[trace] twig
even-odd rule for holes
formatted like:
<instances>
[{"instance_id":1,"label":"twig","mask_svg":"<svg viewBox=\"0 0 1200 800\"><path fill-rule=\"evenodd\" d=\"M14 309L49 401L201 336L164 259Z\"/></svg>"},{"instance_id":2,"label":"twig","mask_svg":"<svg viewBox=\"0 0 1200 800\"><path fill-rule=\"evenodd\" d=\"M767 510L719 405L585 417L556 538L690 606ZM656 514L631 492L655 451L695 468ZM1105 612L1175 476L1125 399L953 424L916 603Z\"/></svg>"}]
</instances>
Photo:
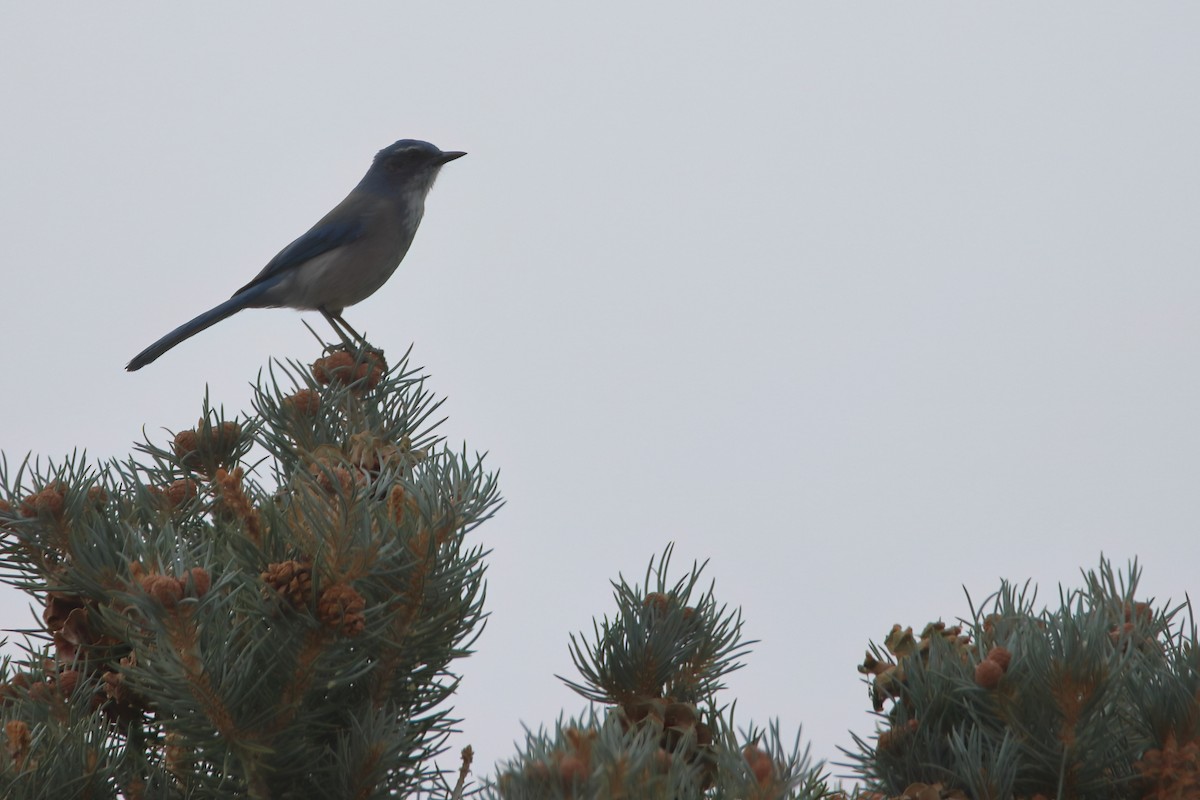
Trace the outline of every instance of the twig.
<instances>
[{"instance_id":1,"label":"twig","mask_svg":"<svg viewBox=\"0 0 1200 800\"><path fill-rule=\"evenodd\" d=\"M462 800L468 773L473 760L473 748L468 744L461 752L462 764L459 771L458 780L452 796L452 800Z\"/></svg>"}]
</instances>

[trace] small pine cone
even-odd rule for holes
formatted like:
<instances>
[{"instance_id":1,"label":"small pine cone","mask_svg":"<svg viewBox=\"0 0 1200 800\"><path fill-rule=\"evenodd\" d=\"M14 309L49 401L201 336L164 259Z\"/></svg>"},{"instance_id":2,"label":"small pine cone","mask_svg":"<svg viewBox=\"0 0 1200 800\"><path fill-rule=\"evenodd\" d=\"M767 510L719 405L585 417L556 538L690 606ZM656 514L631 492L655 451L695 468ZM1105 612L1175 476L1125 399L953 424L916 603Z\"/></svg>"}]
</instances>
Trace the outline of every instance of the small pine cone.
<instances>
[{"instance_id":1,"label":"small pine cone","mask_svg":"<svg viewBox=\"0 0 1200 800\"><path fill-rule=\"evenodd\" d=\"M49 592L46 597L46 602L43 614L43 620L49 632L56 633L62 630L66 624L72 612L85 607L84 599L76 595L72 595L59 592Z\"/></svg>"},{"instance_id":2,"label":"small pine cone","mask_svg":"<svg viewBox=\"0 0 1200 800\"><path fill-rule=\"evenodd\" d=\"M11 504L4 500L0 498L0 513L6 514L10 514L12 510Z\"/></svg>"},{"instance_id":3,"label":"small pine cone","mask_svg":"<svg viewBox=\"0 0 1200 800\"><path fill-rule=\"evenodd\" d=\"M355 373L355 379L363 381L364 388L368 390L374 389L380 382L387 371L387 364L381 351L367 350L364 354L364 359L362 363L358 364Z\"/></svg>"},{"instance_id":4,"label":"small pine cone","mask_svg":"<svg viewBox=\"0 0 1200 800\"><path fill-rule=\"evenodd\" d=\"M179 432L174 438L172 445L173 451L180 464L190 467L200 466L200 455L198 451L199 441L197 431L193 429Z\"/></svg>"},{"instance_id":5,"label":"small pine cone","mask_svg":"<svg viewBox=\"0 0 1200 800\"><path fill-rule=\"evenodd\" d=\"M578 754L569 753L562 756L558 761L559 780L564 788L569 788L583 783L588 778L588 768L585 760Z\"/></svg>"},{"instance_id":6,"label":"small pine cone","mask_svg":"<svg viewBox=\"0 0 1200 800\"><path fill-rule=\"evenodd\" d=\"M696 725L698 718L697 709L691 704L676 702L667 704L664 714L663 725L667 728L677 728L682 731L690 730Z\"/></svg>"},{"instance_id":7,"label":"small pine cone","mask_svg":"<svg viewBox=\"0 0 1200 800\"><path fill-rule=\"evenodd\" d=\"M171 609L176 607L183 594L183 587L177 578L159 574L150 574L143 577L139 582L143 590L158 601L164 608Z\"/></svg>"},{"instance_id":8,"label":"small pine cone","mask_svg":"<svg viewBox=\"0 0 1200 800\"><path fill-rule=\"evenodd\" d=\"M180 580L183 586L184 590L189 592L193 597L202 598L207 594L211 586L211 578L208 572L202 567L193 567L188 572L186 577Z\"/></svg>"},{"instance_id":9,"label":"small pine cone","mask_svg":"<svg viewBox=\"0 0 1200 800\"><path fill-rule=\"evenodd\" d=\"M81 673L73 669L69 669L62 672L58 675L56 680L57 686L61 694L65 697L70 696L74 691L81 677Z\"/></svg>"},{"instance_id":10,"label":"small pine cone","mask_svg":"<svg viewBox=\"0 0 1200 800\"><path fill-rule=\"evenodd\" d=\"M627 702L622 706L622 711L625 717L632 724L637 724L648 718L661 724L665 715L665 701L660 698L634 699Z\"/></svg>"},{"instance_id":11,"label":"small pine cone","mask_svg":"<svg viewBox=\"0 0 1200 800\"><path fill-rule=\"evenodd\" d=\"M1001 646L994 646L987 654L987 659L996 663L1006 672L1011 661L1012 655L1008 649Z\"/></svg>"},{"instance_id":12,"label":"small pine cone","mask_svg":"<svg viewBox=\"0 0 1200 800\"><path fill-rule=\"evenodd\" d=\"M303 561L290 560L270 564L260 575L261 579L278 593L294 608L299 610L307 607L312 594L312 567L310 563Z\"/></svg>"},{"instance_id":13,"label":"small pine cone","mask_svg":"<svg viewBox=\"0 0 1200 800\"><path fill-rule=\"evenodd\" d=\"M21 513L23 517L32 518L44 515L61 521L65 504L65 493L56 482L52 482L39 491L25 498L21 504Z\"/></svg>"},{"instance_id":14,"label":"small pine cone","mask_svg":"<svg viewBox=\"0 0 1200 800\"><path fill-rule=\"evenodd\" d=\"M1127 603L1124 608L1125 621L1129 622L1138 621L1148 625L1153 619L1153 610L1148 603L1142 602L1136 602L1131 605Z\"/></svg>"},{"instance_id":15,"label":"small pine cone","mask_svg":"<svg viewBox=\"0 0 1200 800\"><path fill-rule=\"evenodd\" d=\"M235 421L225 421L211 428L211 437L206 447L201 448L207 451L209 458L217 464L232 465L235 461L237 448L242 436L242 427Z\"/></svg>"},{"instance_id":16,"label":"small pine cone","mask_svg":"<svg viewBox=\"0 0 1200 800\"><path fill-rule=\"evenodd\" d=\"M100 486L93 486L88 489L87 498L90 504L97 509L103 508L108 503L108 496L106 490Z\"/></svg>"},{"instance_id":17,"label":"small pine cone","mask_svg":"<svg viewBox=\"0 0 1200 800\"><path fill-rule=\"evenodd\" d=\"M328 385L335 382L347 385L355 379L355 362L351 354L343 350L339 350L314 362L312 366L312 374L319 384Z\"/></svg>"},{"instance_id":18,"label":"small pine cone","mask_svg":"<svg viewBox=\"0 0 1200 800\"><path fill-rule=\"evenodd\" d=\"M241 427L237 422L231 421L226 421L217 426L212 429L214 449L219 450L226 450L234 448L240 439L242 431Z\"/></svg>"},{"instance_id":19,"label":"small pine cone","mask_svg":"<svg viewBox=\"0 0 1200 800\"><path fill-rule=\"evenodd\" d=\"M86 648L99 642L99 638L91 630L88 623L88 608L84 606L76 608L69 612L58 630L53 633L53 641L55 648L55 654L59 663L71 663L79 657L80 652Z\"/></svg>"},{"instance_id":20,"label":"small pine cone","mask_svg":"<svg viewBox=\"0 0 1200 800\"><path fill-rule=\"evenodd\" d=\"M989 659L985 659L976 666L975 673L975 682L984 689L993 690L999 683L1001 678L1004 673L1004 668L997 662Z\"/></svg>"},{"instance_id":21,"label":"small pine cone","mask_svg":"<svg viewBox=\"0 0 1200 800\"><path fill-rule=\"evenodd\" d=\"M747 745L743 751L743 755L759 786L767 784L771 780L774 770L774 764L769 754L755 745Z\"/></svg>"},{"instance_id":22,"label":"small pine cone","mask_svg":"<svg viewBox=\"0 0 1200 800\"><path fill-rule=\"evenodd\" d=\"M297 416L306 417L316 416L320 407L320 396L315 390L307 389L301 389L283 399L283 406Z\"/></svg>"},{"instance_id":23,"label":"small pine cone","mask_svg":"<svg viewBox=\"0 0 1200 800\"><path fill-rule=\"evenodd\" d=\"M898 657L910 655L917 651L917 643L911 627L902 627L898 624L894 624L891 630L884 640L884 645L890 653Z\"/></svg>"},{"instance_id":24,"label":"small pine cone","mask_svg":"<svg viewBox=\"0 0 1200 800\"><path fill-rule=\"evenodd\" d=\"M125 685L123 673L115 670L104 671L101 677L101 688L103 692L114 704L127 708L133 708L140 705L140 699ZM137 668L137 660L135 652L120 659L119 666L126 668Z\"/></svg>"},{"instance_id":25,"label":"small pine cone","mask_svg":"<svg viewBox=\"0 0 1200 800\"><path fill-rule=\"evenodd\" d=\"M29 753L31 738L29 727L23 720L15 719L7 722L4 727L5 735L7 740L6 747L9 756L15 763L18 769L22 766Z\"/></svg>"},{"instance_id":26,"label":"small pine cone","mask_svg":"<svg viewBox=\"0 0 1200 800\"><path fill-rule=\"evenodd\" d=\"M173 451L181 466L206 474L212 474L218 465L233 465L242 433L241 426L236 422L228 421L212 426L207 419L200 419L195 429L181 431L173 440Z\"/></svg>"},{"instance_id":27,"label":"small pine cone","mask_svg":"<svg viewBox=\"0 0 1200 800\"><path fill-rule=\"evenodd\" d=\"M70 640L60 634L56 633L52 637L55 658L60 663L74 663L79 657L81 648L78 643Z\"/></svg>"},{"instance_id":28,"label":"small pine cone","mask_svg":"<svg viewBox=\"0 0 1200 800\"><path fill-rule=\"evenodd\" d=\"M317 612L319 619L328 626L336 629L344 636L355 636L362 632L365 626L365 599L352 587L345 584L334 584L325 588L320 595Z\"/></svg>"},{"instance_id":29,"label":"small pine cone","mask_svg":"<svg viewBox=\"0 0 1200 800\"><path fill-rule=\"evenodd\" d=\"M877 749L884 751L899 751L918 729L920 723L915 719L910 719L901 727L893 727L880 733L877 742Z\"/></svg>"},{"instance_id":30,"label":"small pine cone","mask_svg":"<svg viewBox=\"0 0 1200 800\"><path fill-rule=\"evenodd\" d=\"M653 592L647 594L643 602L644 606L652 608L660 614L666 614L670 607L670 599L666 594L659 592Z\"/></svg>"},{"instance_id":31,"label":"small pine cone","mask_svg":"<svg viewBox=\"0 0 1200 800\"><path fill-rule=\"evenodd\" d=\"M896 666L895 663L879 661L870 651L866 652L863 664L857 667L858 671L863 674L878 676L887 672Z\"/></svg>"},{"instance_id":32,"label":"small pine cone","mask_svg":"<svg viewBox=\"0 0 1200 800\"><path fill-rule=\"evenodd\" d=\"M184 478L173 482L162 492L162 496L169 508L173 509L181 506L188 501L197 496L198 488L196 481Z\"/></svg>"},{"instance_id":33,"label":"small pine cone","mask_svg":"<svg viewBox=\"0 0 1200 800\"><path fill-rule=\"evenodd\" d=\"M124 676L120 673L116 671L105 671L101 677L101 687L105 695L117 703L122 703L127 702L130 698L130 693L124 685Z\"/></svg>"},{"instance_id":34,"label":"small pine cone","mask_svg":"<svg viewBox=\"0 0 1200 800\"><path fill-rule=\"evenodd\" d=\"M366 483L361 473L353 473L341 464L328 457L323 457L309 465L309 472L323 491L329 494L335 494L347 498L352 497L356 483Z\"/></svg>"}]
</instances>

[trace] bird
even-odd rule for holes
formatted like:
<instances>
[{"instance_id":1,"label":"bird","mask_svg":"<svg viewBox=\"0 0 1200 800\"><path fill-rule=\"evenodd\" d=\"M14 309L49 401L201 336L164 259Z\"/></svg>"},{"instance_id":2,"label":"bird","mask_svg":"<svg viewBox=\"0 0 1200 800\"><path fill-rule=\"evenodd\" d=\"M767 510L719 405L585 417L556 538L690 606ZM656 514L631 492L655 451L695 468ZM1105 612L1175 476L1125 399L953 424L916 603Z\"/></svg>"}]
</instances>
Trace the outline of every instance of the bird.
<instances>
[{"instance_id":1,"label":"bird","mask_svg":"<svg viewBox=\"0 0 1200 800\"><path fill-rule=\"evenodd\" d=\"M284 307L320 311L347 347L352 346L346 332L365 345L365 340L341 317L344 309L369 297L389 279L407 253L423 216L425 200L443 165L467 154L461 151L443 151L429 142L404 138L379 151L365 175L348 196L305 233L283 248L254 278L225 301L175 329L135 356L125 368L136 372L188 338L246 308Z\"/></svg>"}]
</instances>

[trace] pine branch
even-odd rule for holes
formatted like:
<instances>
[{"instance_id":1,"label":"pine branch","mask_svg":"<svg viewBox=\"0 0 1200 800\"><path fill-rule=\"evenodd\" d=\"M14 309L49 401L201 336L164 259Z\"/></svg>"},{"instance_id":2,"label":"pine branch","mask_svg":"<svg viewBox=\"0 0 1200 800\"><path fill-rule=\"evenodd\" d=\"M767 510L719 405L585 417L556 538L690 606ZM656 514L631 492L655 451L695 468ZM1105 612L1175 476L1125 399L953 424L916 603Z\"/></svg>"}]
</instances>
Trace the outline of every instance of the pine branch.
<instances>
[{"instance_id":1,"label":"pine branch","mask_svg":"<svg viewBox=\"0 0 1200 800\"><path fill-rule=\"evenodd\" d=\"M334 349L308 368L294 362L271 365L256 387L252 415L231 419L204 399L199 422L161 444L147 439L132 460L93 465L77 455L58 463L24 462L14 474L0 464L0 577L30 593L43 610L40 641L4 673L2 720L13 727L8 757L0 756L0 782L8 797L72 797L84 783L94 797L382 797L431 791L444 783L433 762L455 722L446 703L459 682L450 665L465 655L483 623L483 550L467 545L466 536L501 506L497 485L481 459L448 449L437 432L437 401L406 358L389 370L377 350L356 354Z\"/></svg>"}]
</instances>

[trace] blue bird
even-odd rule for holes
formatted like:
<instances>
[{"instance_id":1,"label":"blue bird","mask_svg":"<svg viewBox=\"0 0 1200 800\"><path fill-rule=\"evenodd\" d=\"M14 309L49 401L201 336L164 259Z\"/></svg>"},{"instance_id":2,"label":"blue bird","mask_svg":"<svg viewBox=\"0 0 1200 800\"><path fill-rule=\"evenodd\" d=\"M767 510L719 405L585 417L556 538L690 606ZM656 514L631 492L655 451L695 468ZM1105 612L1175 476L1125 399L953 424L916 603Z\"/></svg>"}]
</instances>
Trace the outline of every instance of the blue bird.
<instances>
[{"instance_id":1,"label":"blue bird","mask_svg":"<svg viewBox=\"0 0 1200 800\"><path fill-rule=\"evenodd\" d=\"M425 199L443 165L466 154L458 151L443 151L426 141L403 139L380 151L363 178L344 200L306 232L278 253L254 279L240 289L228 300L173 330L133 358L125 369L138 370L188 338L245 308L282 307L320 311L348 346L347 330L360 342L364 340L342 318L343 310L375 293L395 271L411 245L423 215Z\"/></svg>"}]
</instances>

